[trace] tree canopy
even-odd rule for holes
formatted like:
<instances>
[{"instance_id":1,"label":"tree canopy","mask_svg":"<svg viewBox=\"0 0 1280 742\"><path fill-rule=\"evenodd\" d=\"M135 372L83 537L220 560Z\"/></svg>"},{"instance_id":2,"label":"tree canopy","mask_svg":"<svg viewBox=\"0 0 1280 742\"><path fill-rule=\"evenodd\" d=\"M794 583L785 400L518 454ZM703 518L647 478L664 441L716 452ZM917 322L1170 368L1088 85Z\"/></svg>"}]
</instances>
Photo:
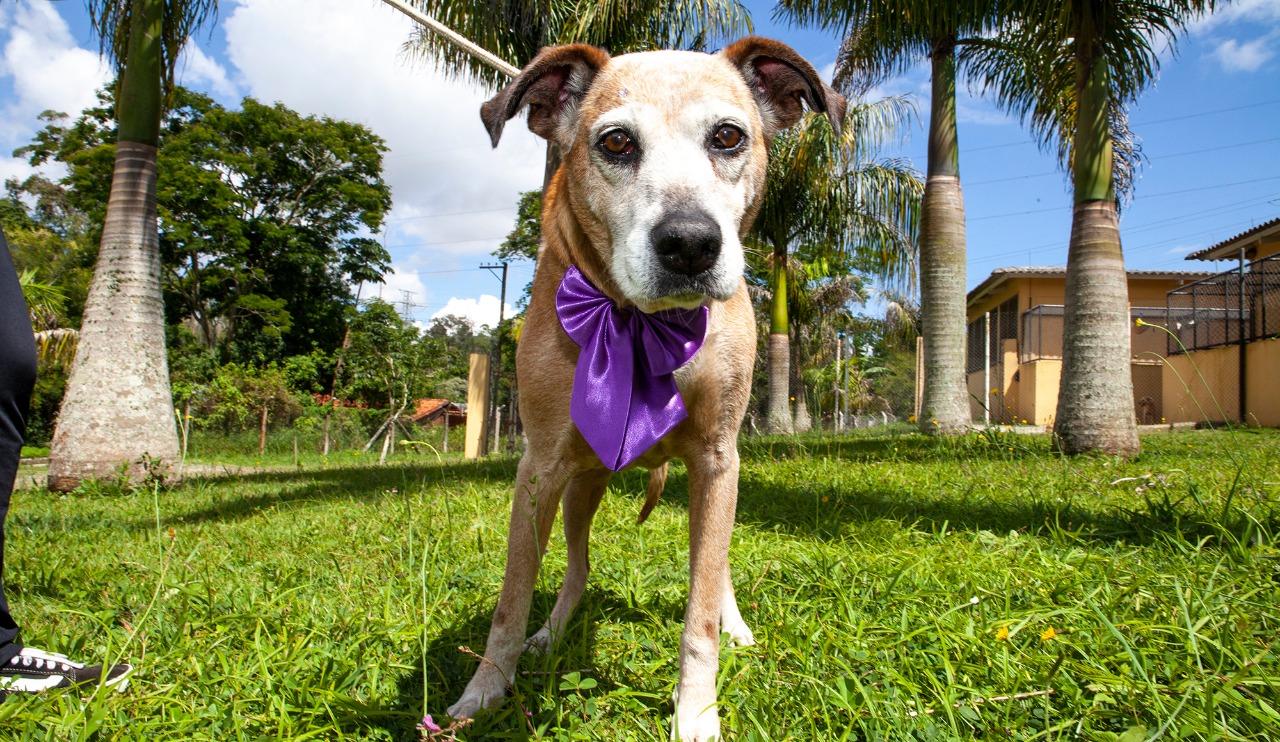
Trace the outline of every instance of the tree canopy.
<instances>
[{"instance_id":1,"label":"tree canopy","mask_svg":"<svg viewBox=\"0 0 1280 742\"><path fill-rule=\"evenodd\" d=\"M342 341L344 307L353 304L352 284L380 280L391 259L372 234L378 231L391 204L390 190L381 177L384 141L364 126L325 117L303 116L281 104L267 105L246 97L239 110L229 110L205 96L176 87L174 103L163 122L159 147L157 191L166 310L170 323L186 322L204 347L219 350L232 360L262 362L317 349L333 350ZM32 144L18 151L36 165L55 160L67 164L66 200L98 225L105 213L114 156L114 104L105 90L98 105L74 120L51 111L42 115L47 124Z\"/></svg>"}]
</instances>

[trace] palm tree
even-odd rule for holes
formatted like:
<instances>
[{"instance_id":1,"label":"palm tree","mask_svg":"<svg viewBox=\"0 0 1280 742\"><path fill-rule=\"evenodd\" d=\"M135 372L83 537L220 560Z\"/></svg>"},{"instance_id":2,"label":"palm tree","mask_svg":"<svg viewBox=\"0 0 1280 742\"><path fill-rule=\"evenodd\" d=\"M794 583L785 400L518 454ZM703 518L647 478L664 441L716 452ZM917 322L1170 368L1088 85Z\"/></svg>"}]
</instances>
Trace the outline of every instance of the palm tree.
<instances>
[{"instance_id":1,"label":"palm tree","mask_svg":"<svg viewBox=\"0 0 1280 742\"><path fill-rule=\"evenodd\" d=\"M973 50L972 64L995 92L1000 103L1027 121L1043 145L1056 147L1061 163L1070 170L1074 195L1073 218L1067 266L1062 379L1054 429L1055 447L1066 453L1100 452L1129 458L1139 453L1130 365L1129 303L1118 221L1118 204L1131 191L1138 155L1127 126L1126 109L1154 79L1160 65L1156 41L1165 40L1171 46L1188 21L1214 9L1213 0L1091 0L1028 0L1011 4L1016 16L997 40Z\"/></svg>"},{"instance_id":2,"label":"palm tree","mask_svg":"<svg viewBox=\"0 0 1280 742\"><path fill-rule=\"evenodd\" d=\"M62 322L64 305L66 298L64 293L56 286L38 281L35 270L24 270L18 275L19 283L28 307L36 342L38 360L42 363L64 363L70 361L74 356L79 334L76 330L59 326Z\"/></svg>"},{"instance_id":3,"label":"palm tree","mask_svg":"<svg viewBox=\"0 0 1280 742\"><path fill-rule=\"evenodd\" d=\"M788 309L788 252L792 245L805 245L814 257L826 251L844 255L858 268L892 284L911 285L915 278L914 244L922 185L913 169L897 160L874 161L871 155L911 114L910 106L898 97L871 104L850 105L841 134L837 135L824 115L811 114L773 140L769 158L768 190L751 232L751 243L768 250L767 267L771 294L768 357L769 388L766 412L766 432L791 433L794 429L790 408L790 319Z\"/></svg>"},{"instance_id":4,"label":"palm tree","mask_svg":"<svg viewBox=\"0 0 1280 742\"><path fill-rule=\"evenodd\" d=\"M125 465L134 476L143 472L137 463L146 457L162 461L175 459L179 452L165 349L155 195L157 142L166 92L171 89L178 53L192 31L213 15L217 0L85 0L105 55L112 59L118 71L116 106L118 133L115 167L98 258L84 313L79 342L52 444L48 486L60 492L74 488L85 478L110 474Z\"/></svg>"},{"instance_id":5,"label":"palm tree","mask_svg":"<svg viewBox=\"0 0 1280 742\"><path fill-rule=\"evenodd\" d=\"M981 37L994 22L996 3L959 0L892 2L869 0L781 0L779 12L794 22L841 30L845 36L837 64L836 87L849 94L864 91L895 74L907 71L923 56L930 60L932 76L927 171L919 238L921 327L924 338L924 398L919 424L924 433L950 435L968 430L970 417L966 379L965 316L966 258L965 220L959 168L955 89L957 77L956 49Z\"/></svg>"},{"instance_id":6,"label":"palm tree","mask_svg":"<svg viewBox=\"0 0 1280 742\"><path fill-rule=\"evenodd\" d=\"M792 379L794 383L795 403L794 428L796 432L806 432L812 428L805 381L813 376L814 366L824 362L841 329L850 324L852 305L866 303L866 287L863 280L846 256L838 254L807 255L803 249L791 259L788 271L787 299L793 338Z\"/></svg>"},{"instance_id":7,"label":"palm tree","mask_svg":"<svg viewBox=\"0 0 1280 742\"><path fill-rule=\"evenodd\" d=\"M543 46L581 42L603 47L615 54L661 48L702 48L716 40L751 32L751 25L748 13L739 0L590 0L578 3L572 0L507 0L499 4L483 0L411 0L412 4L450 28L517 67L524 67ZM434 61L447 71L496 89L507 81L506 75L427 29L418 29L407 45L409 53Z\"/></svg>"}]
</instances>

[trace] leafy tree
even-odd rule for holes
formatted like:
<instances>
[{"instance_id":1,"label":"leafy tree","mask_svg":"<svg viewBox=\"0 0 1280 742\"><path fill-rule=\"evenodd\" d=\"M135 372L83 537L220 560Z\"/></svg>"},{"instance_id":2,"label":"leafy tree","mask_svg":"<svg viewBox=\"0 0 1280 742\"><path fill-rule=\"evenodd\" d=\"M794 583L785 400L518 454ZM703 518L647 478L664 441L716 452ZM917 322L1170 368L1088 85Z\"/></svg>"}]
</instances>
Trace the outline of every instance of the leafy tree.
<instances>
[{"instance_id":1,"label":"leafy tree","mask_svg":"<svg viewBox=\"0 0 1280 742\"><path fill-rule=\"evenodd\" d=\"M317 117L304 117L281 105L267 106L247 97L238 111L224 108L206 97L177 87L159 139L158 203L161 228L160 243L167 311L171 323L188 320L200 342L231 360L259 364L319 349L330 352L342 341L344 307L353 305L350 285L362 281L379 281L389 266L389 256L377 241L359 234L379 229L390 204L390 192L380 176L384 141L361 125ZM71 199L78 208L91 215L104 212L108 193L107 156L115 124L111 95L104 93L100 104L72 122L52 114L33 144L21 150L35 165L54 160L67 164Z\"/></svg>"},{"instance_id":2,"label":"leafy tree","mask_svg":"<svg viewBox=\"0 0 1280 742\"><path fill-rule=\"evenodd\" d=\"M493 254L495 258L503 261L536 260L542 236L541 226L542 194L541 190L525 191L519 197L516 225Z\"/></svg>"},{"instance_id":3,"label":"leafy tree","mask_svg":"<svg viewBox=\"0 0 1280 742\"><path fill-rule=\"evenodd\" d=\"M30 272L32 282L48 285L60 295L55 315L47 326L76 329L79 325L96 255L96 245L89 234L88 217L71 203L68 191L60 185L34 174L22 182L12 179L6 182L8 197L0 201L0 225L6 234L14 263L20 274Z\"/></svg>"},{"instance_id":4,"label":"leafy tree","mask_svg":"<svg viewBox=\"0 0 1280 742\"><path fill-rule=\"evenodd\" d=\"M927 176L921 212L920 237L920 286L925 363L924 397L920 425L922 431L931 434L958 434L968 429L970 420L965 370L966 314L966 247L963 199L960 185L955 91L957 78L956 48L980 40L996 21L998 4L988 1L922 0L889 3L883 0L781 0L779 13L798 23L838 29L845 35L837 67L836 86L851 94L862 92L896 73L904 72L926 56L931 64L931 108L929 128Z\"/></svg>"},{"instance_id":5,"label":"leafy tree","mask_svg":"<svg viewBox=\"0 0 1280 742\"><path fill-rule=\"evenodd\" d=\"M1001 105L1019 114L1046 147L1054 148L1070 173L1074 196L1073 219L1068 257L1064 320L1062 380L1054 428L1055 446L1067 453L1099 452L1127 457L1139 454L1131 374L1128 294L1118 222L1119 198L1132 187L1137 155L1128 132L1125 110L1155 78L1159 65L1158 40L1172 44L1188 22L1215 8L1213 0L1164 0L1155 3L1136 0L1027 0L1009 4L1016 15L1001 34L973 52L973 63L983 73Z\"/></svg>"},{"instance_id":6,"label":"leafy tree","mask_svg":"<svg viewBox=\"0 0 1280 742\"><path fill-rule=\"evenodd\" d=\"M791 322L793 359L792 378L795 401L794 427L798 433L811 430L806 381L812 385L813 373L828 355L840 331L852 322L852 305L865 302L866 290L863 277L855 273L848 256L837 254L812 258L801 253L792 258L788 267L788 311Z\"/></svg>"},{"instance_id":7,"label":"leafy tree","mask_svg":"<svg viewBox=\"0 0 1280 742\"><path fill-rule=\"evenodd\" d=\"M166 90L171 89L174 71L183 43L215 11L215 0L85 0L104 54L111 59L119 73L116 98L120 101L111 190L95 271L80 330L81 336L52 445L48 485L53 490L70 490L87 477L108 475L124 464L133 476L142 476L142 467L135 465L145 454L162 461L175 459L179 451L165 352L155 196L156 152Z\"/></svg>"},{"instance_id":8,"label":"leafy tree","mask_svg":"<svg viewBox=\"0 0 1280 742\"><path fill-rule=\"evenodd\" d=\"M768 367L769 389L766 413L767 432L792 432L793 424L790 408L790 324L787 281L788 249L802 245L810 256L836 255L861 271L891 283L912 284L914 273L914 238L921 185L915 173L901 161L873 159L879 146L911 112L903 100L893 98L871 104L856 104L849 107L841 136L837 136L824 115L811 114L775 139L770 149L768 190L750 236L751 242L768 250L768 258L752 256L757 271L768 271L771 297Z\"/></svg>"}]
</instances>

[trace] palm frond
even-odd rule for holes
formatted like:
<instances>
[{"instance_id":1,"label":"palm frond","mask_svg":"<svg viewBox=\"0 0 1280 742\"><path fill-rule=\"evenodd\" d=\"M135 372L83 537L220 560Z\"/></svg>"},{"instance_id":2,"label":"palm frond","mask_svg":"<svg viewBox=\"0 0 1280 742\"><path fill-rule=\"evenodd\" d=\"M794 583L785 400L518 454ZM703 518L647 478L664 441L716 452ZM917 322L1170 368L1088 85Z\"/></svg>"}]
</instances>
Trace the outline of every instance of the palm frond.
<instances>
[{"instance_id":1,"label":"palm frond","mask_svg":"<svg viewBox=\"0 0 1280 742\"><path fill-rule=\"evenodd\" d=\"M164 7L161 37L161 65L165 95L170 96L174 86L174 77L180 52L190 37L217 16L218 0L154 0L162 3ZM93 29L99 39L100 53L112 63L118 73L122 71L127 57L135 13L141 13L143 1L139 0L85 0Z\"/></svg>"},{"instance_id":2,"label":"palm frond","mask_svg":"<svg viewBox=\"0 0 1280 742\"><path fill-rule=\"evenodd\" d=\"M74 357L79 338L77 330L66 328L58 328L34 332L39 363L54 364L69 364Z\"/></svg>"},{"instance_id":3,"label":"palm frond","mask_svg":"<svg viewBox=\"0 0 1280 742\"><path fill-rule=\"evenodd\" d=\"M750 15L739 0L410 0L413 5L518 68L527 64L542 46L581 42L603 47L615 54L660 48L703 49L751 31ZM430 32L421 29L403 46L406 55L435 64L437 68L455 77L470 80L493 90L506 82L506 77Z\"/></svg>"}]
</instances>

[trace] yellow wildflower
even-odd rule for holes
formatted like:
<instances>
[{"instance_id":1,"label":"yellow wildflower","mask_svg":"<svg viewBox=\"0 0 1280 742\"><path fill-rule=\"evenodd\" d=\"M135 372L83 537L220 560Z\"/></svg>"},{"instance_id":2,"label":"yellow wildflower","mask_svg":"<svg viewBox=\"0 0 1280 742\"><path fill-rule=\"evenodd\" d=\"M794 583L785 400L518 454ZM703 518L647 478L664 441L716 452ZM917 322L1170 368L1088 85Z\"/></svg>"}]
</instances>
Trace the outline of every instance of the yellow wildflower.
<instances>
[{"instance_id":1,"label":"yellow wildflower","mask_svg":"<svg viewBox=\"0 0 1280 742\"><path fill-rule=\"evenodd\" d=\"M1058 635L1054 628L1050 626L1043 632L1040 637L1043 643L1053 639Z\"/></svg>"},{"instance_id":2,"label":"yellow wildflower","mask_svg":"<svg viewBox=\"0 0 1280 742\"><path fill-rule=\"evenodd\" d=\"M995 634L995 638L999 641L1009 641L1009 630L1007 626L1001 626L996 630Z\"/></svg>"}]
</instances>

